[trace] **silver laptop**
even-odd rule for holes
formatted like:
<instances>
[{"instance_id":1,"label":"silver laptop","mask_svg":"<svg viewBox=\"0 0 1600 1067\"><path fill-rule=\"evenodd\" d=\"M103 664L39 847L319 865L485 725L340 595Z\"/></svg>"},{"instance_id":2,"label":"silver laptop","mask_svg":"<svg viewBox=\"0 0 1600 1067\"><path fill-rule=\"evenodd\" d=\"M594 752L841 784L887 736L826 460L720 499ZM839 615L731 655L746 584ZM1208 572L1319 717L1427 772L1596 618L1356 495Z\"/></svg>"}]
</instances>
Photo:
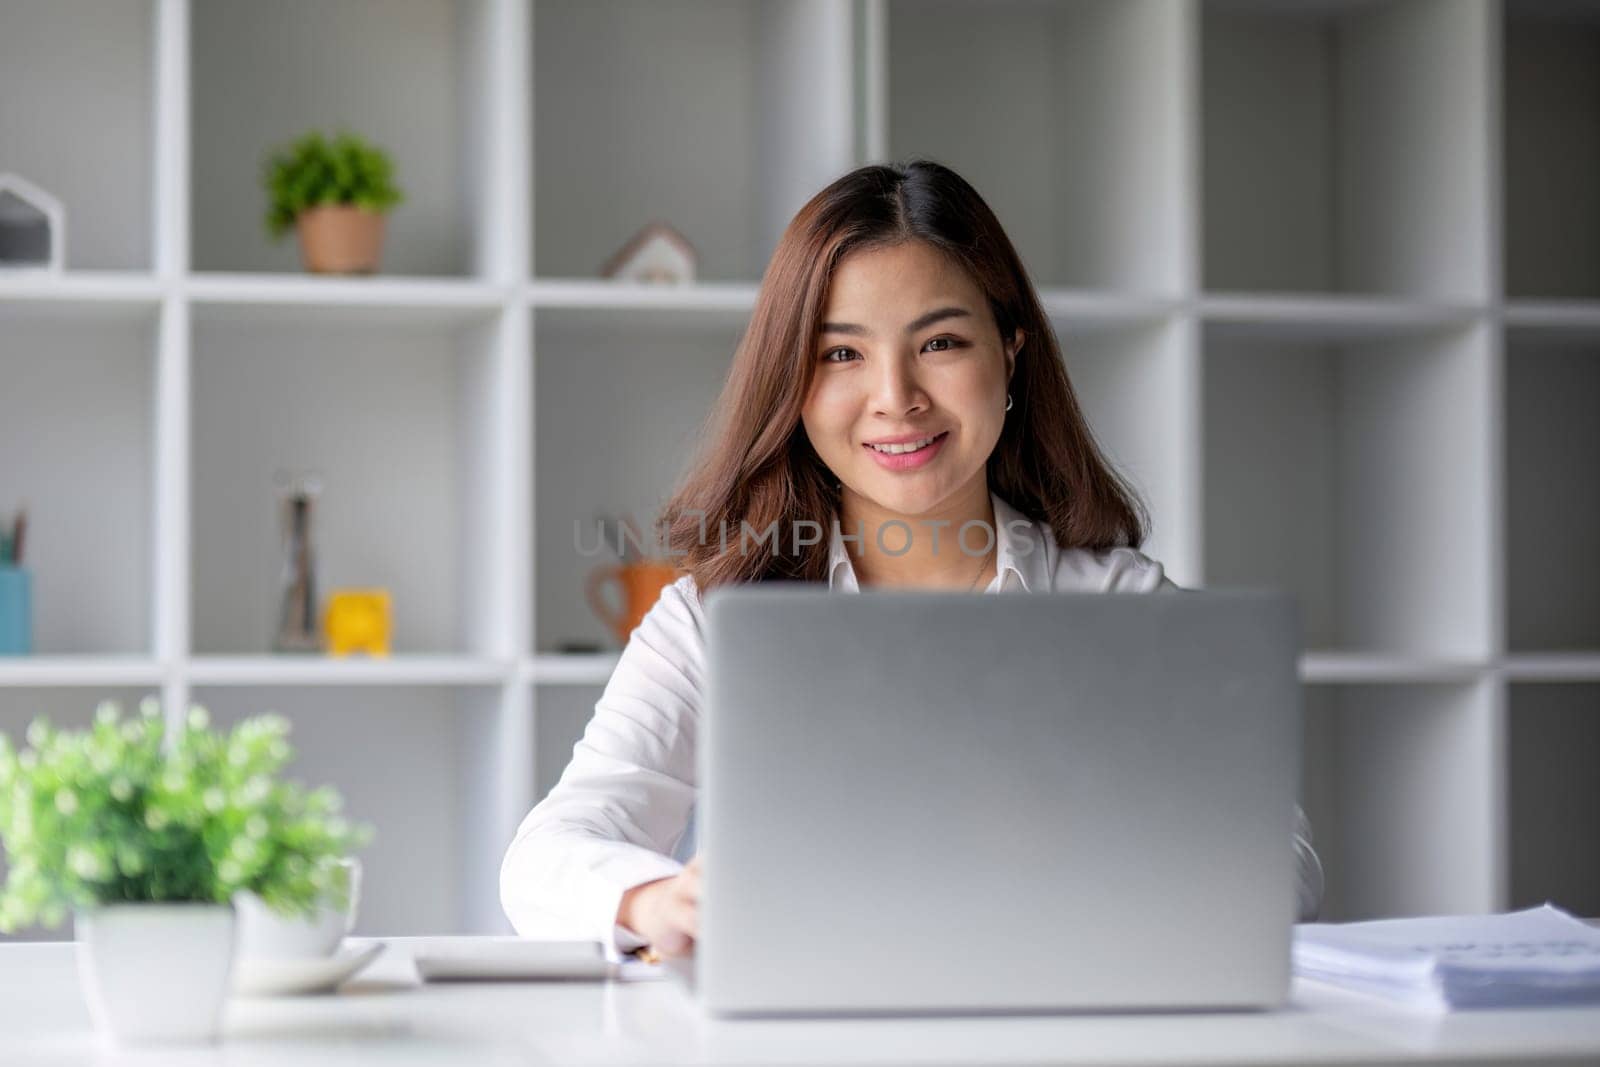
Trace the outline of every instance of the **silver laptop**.
<instances>
[{"instance_id":1,"label":"silver laptop","mask_svg":"<svg viewBox=\"0 0 1600 1067\"><path fill-rule=\"evenodd\" d=\"M802 585L765 584L721 588L707 597L709 692L700 746L698 832L706 869L692 985L707 1011L724 1015L1250 1008L1278 1005L1286 998L1295 894L1291 832L1300 761L1299 620L1294 600L1276 591L1192 591L1170 594L980 595L888 590L844 595Z\"/></svg>"}]
</instances>

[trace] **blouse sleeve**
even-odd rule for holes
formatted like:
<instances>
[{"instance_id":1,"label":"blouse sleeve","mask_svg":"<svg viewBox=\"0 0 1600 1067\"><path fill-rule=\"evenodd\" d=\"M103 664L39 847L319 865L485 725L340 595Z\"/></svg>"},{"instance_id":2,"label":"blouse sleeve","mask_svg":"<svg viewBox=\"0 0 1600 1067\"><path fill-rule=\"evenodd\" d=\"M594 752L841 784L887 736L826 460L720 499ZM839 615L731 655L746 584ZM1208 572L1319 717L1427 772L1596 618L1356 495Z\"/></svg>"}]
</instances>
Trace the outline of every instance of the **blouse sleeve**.
<instances>
[{"instance_id":1,"label":"blouse sleeve","mask_svg":"<svg viewBox=\"0 0 1600 1067\"><path fill-rule=\"evenodd\" d=\"M635 886L676 874L683 866L670 855L688 826L695 795L695 736L702 705L704 644L698 596L691 578L685 577L665 589L629 639L560 780L523 820L503 859L499 880L502 907L518 934L547 933L554 922L569 936L590 937L622 952L644 945L644 940L614 922L623 892Z\"/></svg>"},{"instance_id":2,"label":"blouse sleeve","mask_svg":"<svg viewBox=\"0 0 1600 1067\"><path fill-rule=\"evenodd\" d=\"M1096 576L1092 581L1076 576L1066 581L1058 572L1057 587L1068 589L1087 588L1107 592L1146 592L1176 590L1180 588L1165 575L1163 564L1137 549L1122 546L1105 550L1090 557L1094 561L1089 572Z\"/></svg>"}]
</instances>

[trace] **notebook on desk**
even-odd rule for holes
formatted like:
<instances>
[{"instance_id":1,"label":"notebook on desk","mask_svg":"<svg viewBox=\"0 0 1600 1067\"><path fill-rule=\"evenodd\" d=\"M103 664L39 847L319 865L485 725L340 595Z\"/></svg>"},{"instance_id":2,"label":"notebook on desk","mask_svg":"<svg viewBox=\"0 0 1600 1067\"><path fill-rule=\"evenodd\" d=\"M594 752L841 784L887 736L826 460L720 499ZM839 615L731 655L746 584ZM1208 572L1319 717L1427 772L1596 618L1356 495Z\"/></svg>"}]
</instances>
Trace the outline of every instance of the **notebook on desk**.
<instances>
[{"instance_id":1,"label":"notebook on desk","mask_svg":"<svg viewBox=\"0 0 1600 1067\"><path fill-rule=\"evenodd\" d=\"M1295 894L1291 832L1299 764L1298 620L1287 595L1245 592L982 596L906 591L841 595L805 587L758 585L718 589L708 596L708 699L700 743L699 833L705 865L694 989L707 1008L719 1014L906 1012L1261 1007L1286 998Z\"/></svg>"},{"instance_id":2,"label":"notebook on desk","mask_svg":"<svg viewBox=\"0 0 1600 1067\"><path fill-rule=\"evenodd\" d=\"M607 958L601 943L593 940L541 940L510 936L439 936L418 939L412 946L412 958L420 978L425 981L598 979L616 977L619 965Z\"/></svg>"},{"instance_id":3,"label":"notebook on desk","mask_svg":"<svg viewBox=\"0 0 1600 1067\"><path fill-rule=\"evenodd\" d=\"M1549 904L1506 914L1401 918L1340 924L1303 924L1294 931L1294 970L1301 976L1384 999L1399 1006L1433 1013L1465 1009L1600 1003L1600 929Z\"/></svg>"},{"instance_id":4,"label":"notebook on desk","mask_svg":"<svg viewBox=\"0 0 1600 1067\"><path fill-rule=\"evenodd\" d=\"M407 943L419 977L425 982L486 981L538 981L615 979L629 981L668 977L666 968L631 956L610 960L602 943L595 940L554 940L505 935L457 935L414 938Z\"/></svg>"}]
</instances>

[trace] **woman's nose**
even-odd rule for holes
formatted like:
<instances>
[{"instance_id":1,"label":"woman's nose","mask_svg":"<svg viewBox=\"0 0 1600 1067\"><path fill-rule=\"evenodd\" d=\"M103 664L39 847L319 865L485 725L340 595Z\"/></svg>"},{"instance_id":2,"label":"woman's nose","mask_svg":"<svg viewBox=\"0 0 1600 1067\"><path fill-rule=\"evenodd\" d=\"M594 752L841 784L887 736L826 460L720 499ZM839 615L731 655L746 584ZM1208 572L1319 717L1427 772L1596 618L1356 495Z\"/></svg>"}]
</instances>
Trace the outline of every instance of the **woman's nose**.
<instances>
[{"instance_id":1,"label":"woman's nose","mask_svg":"<svg viewBox=\"0 0 1600 1067\"><path fill-rule=\"evenodd\" d=\"M876 413L896 418L922 410L926 407L926 395L917 378L914 362L899 356L881 360L875 381L873 401Z\"/></svg>"}]
</instances>

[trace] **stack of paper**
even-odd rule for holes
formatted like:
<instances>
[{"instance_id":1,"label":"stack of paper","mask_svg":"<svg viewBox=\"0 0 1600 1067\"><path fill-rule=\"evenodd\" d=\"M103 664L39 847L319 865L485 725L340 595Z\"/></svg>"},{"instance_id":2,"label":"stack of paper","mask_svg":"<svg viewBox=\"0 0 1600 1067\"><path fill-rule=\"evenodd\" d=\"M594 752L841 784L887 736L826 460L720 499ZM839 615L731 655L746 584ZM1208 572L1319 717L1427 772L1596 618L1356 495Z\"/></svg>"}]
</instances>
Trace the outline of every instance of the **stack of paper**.
<instances>
[{"instance_id":1,"label":"stack of paper","mask_svg":"<svg viewBox=\"0 0 1600 1067\"><path fill-rule=\"evenodd\" d=\"M1343 924L1303 924L1296 927L1293 943L1294 968L1296 975L1383 997L1420 1009L1443 1011L1461 1008L1600 1002L1600 930L1547 903L1544 907L1498 915L1414 918Z\"/></svg>"}]
</instances>

